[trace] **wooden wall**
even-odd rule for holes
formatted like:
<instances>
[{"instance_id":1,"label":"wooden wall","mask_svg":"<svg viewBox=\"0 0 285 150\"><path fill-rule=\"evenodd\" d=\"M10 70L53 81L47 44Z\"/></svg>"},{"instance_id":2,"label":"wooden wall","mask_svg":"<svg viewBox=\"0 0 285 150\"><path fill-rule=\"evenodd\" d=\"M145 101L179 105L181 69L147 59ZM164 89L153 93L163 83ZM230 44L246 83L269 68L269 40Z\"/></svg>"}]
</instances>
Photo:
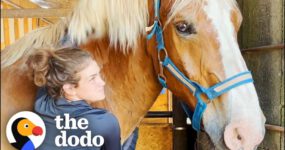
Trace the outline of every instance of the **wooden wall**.
<instances>
[{"instance_id":1,"label":"wooden wall","mask_svg":"<svg viewBox=\"0 0 285 150\"><path fill-rule=\"evenodd\" d=\"M164 118L144 118L139 128L139 136L137 145L136 150L172 150L172 143L173 145L172 138L172 127L171 122L172 124L172 119ZM151 111L172 111L172 103L171 94L169 91L165 91L167 92L164 92L160 95L159 96L154 104L150 110Z\"/></svg>"},{"instance_id":2,"label":"wooden wall","mask_svg":"<svg viewBox=\"0 0 285 150\"><path fill-rule=\"evenodd\" d=\"M284 126L284 47L280 49L276 49L247 52L243 53L243 55L247 63L248 67L253 73L253 77L255 81L255 85L260 101L261 107L267 119L266 123L280 126ZM247 48L259 46L284 43L284 0L238 0L244 19L239 35L240 48ZM263 150L284 150L284 133L270 130L266 130L266 134L264 140L258 149Z\"/></svg>"},{"instance_id":3,"label":"wooden wall","mask_svg":"<svg viewBox=\"0 0 285 150\"><path fill-rule=\"evenodd\" d=\"M39 18L1 18L1 50L3 49L14 42L18 39L24 36L24 34L29 32L39 27L45 26L49 24L43 21ZM27 8L35 8L38 6L28 3L24 3L24 1L17 1L17 5ZM6 3L1 1L1 9L16 9L15 7L10 5Z\"/></svg>"}]
</instances>

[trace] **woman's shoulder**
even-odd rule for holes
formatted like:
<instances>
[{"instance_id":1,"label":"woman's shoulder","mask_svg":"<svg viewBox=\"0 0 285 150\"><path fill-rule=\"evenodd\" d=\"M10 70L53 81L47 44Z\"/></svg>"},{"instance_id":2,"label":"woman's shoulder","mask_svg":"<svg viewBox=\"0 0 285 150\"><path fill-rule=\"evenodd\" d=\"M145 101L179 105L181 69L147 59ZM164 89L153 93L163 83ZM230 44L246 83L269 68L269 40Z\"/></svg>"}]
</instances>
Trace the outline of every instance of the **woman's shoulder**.
<instances>
[{"instance_id":1,"label":"woman's shoulder","mask_svg":"<svg viewBox=\"0 0 285 150\"><path fill-rule=\"evenodd\" d=\"M37 99L41 98L43 96L47 96L47 88L45 87L39 87L37 91L36 98Z\"/></svg>"},{"instance_id":2,"label":"woman's shoulder","mask_svg":"<svg viewBox=\"0 0 285 150\"><path fill-rule=\"evenodd\" d=\"M38 89L35 100L35 106L34 104L35 110L38 110L44 106L48 104L51 98L51 96L50 98L47 92L47 89L45 87L42 87L38 88Z\"/></svg>"}]
</instances>

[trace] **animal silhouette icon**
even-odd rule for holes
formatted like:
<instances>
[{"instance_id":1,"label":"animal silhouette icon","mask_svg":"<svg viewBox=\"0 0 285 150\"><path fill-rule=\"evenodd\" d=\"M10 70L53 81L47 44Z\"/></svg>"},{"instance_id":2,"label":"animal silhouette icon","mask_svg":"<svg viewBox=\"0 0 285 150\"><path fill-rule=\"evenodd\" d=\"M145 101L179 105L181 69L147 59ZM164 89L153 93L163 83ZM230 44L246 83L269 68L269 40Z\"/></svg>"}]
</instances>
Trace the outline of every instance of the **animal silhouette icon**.
<instances>
[{"instance_id":1,"label":"animal silhouette icon","mask_svg":"<svg viewBox=\"0 0 285 150\"><path fill-rule=\"evenodd\" d=\"M12 143L12 145L16 148L20 150L34 150L35 148L34 144L30 138L28 137L32 135L37 136L39 136L43 134L43 131L41 127L40 126L36 126L33 122L26 118L21 117L21 118L16 119L12 124L12 132L16 141L17 142Z\"/></svg>"}]
</instances>

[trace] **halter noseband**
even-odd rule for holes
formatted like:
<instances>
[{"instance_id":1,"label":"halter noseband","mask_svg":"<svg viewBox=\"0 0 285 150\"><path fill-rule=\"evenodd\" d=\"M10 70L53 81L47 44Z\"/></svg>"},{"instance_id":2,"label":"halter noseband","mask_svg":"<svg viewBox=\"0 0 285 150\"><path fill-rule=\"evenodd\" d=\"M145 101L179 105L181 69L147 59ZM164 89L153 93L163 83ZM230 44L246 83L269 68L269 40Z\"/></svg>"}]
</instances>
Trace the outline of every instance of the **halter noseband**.
<instances>
[{"instance_id":1,"label":"halter noseband","mask_svg":"<svg viewBox=\"0 0 285 150\"><path fill-rule=\"evenodd\" d=\"M159 67L158 79L160 83L163 87L167 88L166 78L163 72L164 68L165 68L179 81L191 91L197 100L197 102L193 116L192 112L186 104L182 103L182 106L187 115L192 121L192 126L196 131L200 132L200 124L202 117L207 105L201 98L201 94L205 94L210 101L221 95L227 92L232 89L241 85L253 82L251 72L247 71L237 74L227 79L208 88L206 88L199 84L191 80L184 75L175 65L168 56L165 46L163 38L163 31L161 25L159 16L160 4L160 0L155 0L154 6L155 12L155 19L153 25L149 27L147 27L147 31L151 31L147 36L148 40L152 38L156 34L157 49L158 53ZM159 55L164 52L164 59Z\"/></svg>"}]
</instances>

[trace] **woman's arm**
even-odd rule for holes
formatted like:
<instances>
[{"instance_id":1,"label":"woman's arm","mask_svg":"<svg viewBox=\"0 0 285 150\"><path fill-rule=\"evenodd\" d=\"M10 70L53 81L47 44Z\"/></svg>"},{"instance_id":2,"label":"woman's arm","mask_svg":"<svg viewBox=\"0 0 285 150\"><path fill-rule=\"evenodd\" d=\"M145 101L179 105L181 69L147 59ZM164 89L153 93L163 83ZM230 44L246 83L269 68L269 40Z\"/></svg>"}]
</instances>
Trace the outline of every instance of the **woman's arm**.
<instances>
[{"instance_id":1,"label":"woman's arm","mask_svg":"<svg viewBox=\"0 0 285 150\"><path fill-rule=\"evenodd\" d=\"M118 121L114 115L108 112L104 113L106 114L99 115L95 115L90 118L91 117L88 117L89 123L89 127L98 135L99 135L103 136L104 140L103 150L121 150L121 146L120 129Z\"/></svg>"}]
</instances>

